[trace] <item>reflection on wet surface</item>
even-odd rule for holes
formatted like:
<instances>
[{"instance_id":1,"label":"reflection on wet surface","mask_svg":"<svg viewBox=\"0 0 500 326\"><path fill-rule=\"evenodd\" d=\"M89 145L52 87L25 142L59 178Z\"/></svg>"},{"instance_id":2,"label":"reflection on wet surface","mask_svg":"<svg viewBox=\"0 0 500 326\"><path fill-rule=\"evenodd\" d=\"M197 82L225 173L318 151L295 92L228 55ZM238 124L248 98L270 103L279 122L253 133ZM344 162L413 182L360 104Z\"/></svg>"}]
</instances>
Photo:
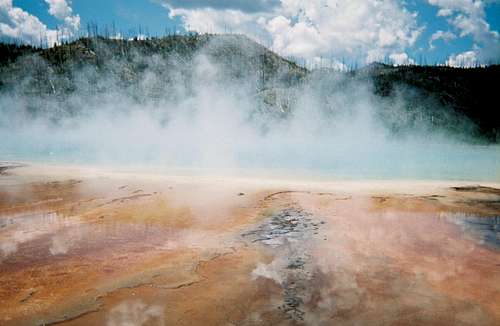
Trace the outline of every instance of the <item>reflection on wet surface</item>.
<instances>
[{"instance_id":1,"label":"reflection on wet surface","mask_svg":"<svg viewBox=\"0 0 500 326\"><path fill-rule=\"evenodd\" d=\"M7 182L0 176L0 285L0 325L35 325L59 322L68 325L268 325L397 324L496 325L500 324L500 258L499 233L500 211L497 205L500 193L495 187L463 186L430 186L414 193L394 187L383 190L363 191L343 185L322 187L254 185L225 180L210 182L89 177L52 180L28 180L11 172Z\"/></svg>"},{"instance_id":2,"label":"reflection on wet surface","mask_svg":"<svg viewBox=\"0 0 500 326\"><path fill-rule=\"evenodd\" d=\"M283 303L277 307L290 319L297 322L303 322L305 313L303 308L305 297L305 292L311 285L313 275L312 271L313 265L311 259L311 244L309 240L317 234L320 222L314 220L311 214L296 206L286 207L267 218L257 229L244 233L243 236L250 238L252 243L259 242L274 250L276 257L270 264L259 263L252 273L254 278L261 277L272 280L281 286Z\"/></svg>"},{"instance_id":3,"label":"reflection on wet surface","mask_svg":"<svg viewBox=\"0 0 500 326\"><path fill-rule=\"evenodd\" d=\"M458 214L445 214L444 216L450 221L460 226L464 233L469 235L478 241L481 245L490 246L494 249L500 250L500 216L495 216L486 218L479 216L464 214Z\"/></svg>"}]
</instances>

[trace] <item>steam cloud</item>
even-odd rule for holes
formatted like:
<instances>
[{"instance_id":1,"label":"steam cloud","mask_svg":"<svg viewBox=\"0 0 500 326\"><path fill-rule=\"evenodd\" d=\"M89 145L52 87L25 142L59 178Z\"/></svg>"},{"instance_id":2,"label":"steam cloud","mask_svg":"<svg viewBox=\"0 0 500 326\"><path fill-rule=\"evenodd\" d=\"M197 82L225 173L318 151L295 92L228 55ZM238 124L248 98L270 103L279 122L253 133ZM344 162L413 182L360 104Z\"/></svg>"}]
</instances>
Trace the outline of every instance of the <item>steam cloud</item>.
<instances>
[{"instance_id":1,"label":"steam cloud","mask_svg":"<svg viewBox=\"0 0 500 326\"><path fill-rule=\"evenodd\" d=\"M164 308L158 305L148 305L140 300L133 300L129 301L125 301L112 308L108 316L106 325L111 326L126 326L131 325L138 326L148 324L152 324L161 326L165 325L164 316Z\"/></svg>"},{"instance_id":2,"label":"steam cloud","mask_svg":"<svg viewBox=\"0 0 500 326\"><path fill-rule=\"evenodd\" d=\"M202 49L186 64L180 64L185 58L175 57L165 60L155 55L146 57L138 54L132 59L146 67L132 87L121 87L121 77L111 72L124 63L117 60L107 63L107 74L88 67L73 68L72 75L77 89L62 100L53 87L59 80L48 78L44 85L55 90L53 95L46 96L29 93L33 83L40 82L39 76L51 75L51 68L41 59L34 57L22 59L31 72L15 88L4 91L0 99L0 156L12 160L47 160L84 163L152 165L168 168L241 169L301 170L341 177L367 177L376 178L397 177L420 178L499 179L500 153L497 146L470 145L444 130L434 130L427 120L418 118L419 113L404 109L406 99L403 95L384 100L374 95L369 81L349 80L342 74L314 73L303 83L288 87L276 81L271 88L259 89L259 74L250 72L244 78L232 76L233 72ZM455 129L467 133L470 126L450 114L440 118L448 119ZM411 119L411 127L404 133L395 133L391 126L404 124Z\"/></svg>"}]
</instances>

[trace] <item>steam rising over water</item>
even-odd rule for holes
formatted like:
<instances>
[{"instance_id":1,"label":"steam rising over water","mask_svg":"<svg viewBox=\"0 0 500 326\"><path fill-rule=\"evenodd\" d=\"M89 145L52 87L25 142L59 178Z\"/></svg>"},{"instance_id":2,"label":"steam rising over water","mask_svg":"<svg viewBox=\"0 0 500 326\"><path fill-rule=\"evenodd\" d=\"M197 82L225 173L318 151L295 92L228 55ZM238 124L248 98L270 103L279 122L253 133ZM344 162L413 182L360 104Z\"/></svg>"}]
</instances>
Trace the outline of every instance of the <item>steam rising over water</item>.
<instances>
[{"instance_id":1,"label":"steam rising over water","mask_svg":"<svg viewBox=\"0 0 500 326\"><path fill-rule=\"evenodd\" d=\"M473 145L461 141L444 131L438 130L423 122L404 133L394 133L388 128L381 112L389 112L393 120L407 120L407 112L402 109L405 98L384 101L374 96L368 82L347 82L340 77L332 80L312 79L302 85L285 88L278 85L273 89L265 91L256 90L255 80L239 81L228 79L220 66L201 54L194 60L191 85L179 83L175 87L163 90L166 95L159 98L151 98L148 92L155 84L155 80L144 80L138 96L116 86L110 80L106 92L90 97L83 91L77 91L64 102L51 97L33 98L14 92L2 95L0 110L0 157L5 160L26 160L123 165L143 165L164 168L186 168L225 171L237 169L302 172L306 174L353 178L394 178L500 180L500 147L496 145ZM266 97L277 98L275 106L267 106L263 104ZM30 105L34 100L41 109L34 114L30 109ZM78 108L78 112L70 112L66 105ZM87 72L79 72L79 77L85 81Z\"/></svg>"}]
</instances>

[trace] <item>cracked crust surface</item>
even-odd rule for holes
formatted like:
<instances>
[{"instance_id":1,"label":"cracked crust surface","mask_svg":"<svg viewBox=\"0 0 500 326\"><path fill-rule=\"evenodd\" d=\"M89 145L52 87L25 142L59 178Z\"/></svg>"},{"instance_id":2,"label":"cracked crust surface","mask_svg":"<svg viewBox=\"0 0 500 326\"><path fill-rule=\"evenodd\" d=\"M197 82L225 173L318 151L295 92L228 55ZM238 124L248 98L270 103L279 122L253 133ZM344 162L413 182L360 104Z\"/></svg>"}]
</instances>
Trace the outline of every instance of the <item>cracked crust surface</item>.
<instances>
[{"instance_id":1,"label":"cracked crust surface","mask_svg":"<svg viewBox=\"0 0 500 326\"><path fill-rule=\"evenodd\" d=\"M494 325L500 322L500 285L498 236L499 196L498 186L455 183L382 184L351 182L328 184L250 182L220 178L156 178L66 170L62 173L33 171L26 167L19 167L0 177L0 266L0 325L29 325L59 323L69 325L261 325L395 324Z\"/></svg>"}]
</instances>

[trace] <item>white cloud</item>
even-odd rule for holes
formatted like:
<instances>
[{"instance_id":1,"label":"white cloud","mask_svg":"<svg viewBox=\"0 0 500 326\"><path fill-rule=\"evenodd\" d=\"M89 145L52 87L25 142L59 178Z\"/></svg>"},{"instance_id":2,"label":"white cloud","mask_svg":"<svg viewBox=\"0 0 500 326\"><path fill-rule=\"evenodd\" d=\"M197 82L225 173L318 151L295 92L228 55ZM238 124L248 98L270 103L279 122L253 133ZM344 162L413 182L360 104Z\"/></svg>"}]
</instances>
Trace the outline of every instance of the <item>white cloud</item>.
<instances>
[{"instance_id":1,"label":"white cloud","mask_svg":"<svg viewBox=\"0 0 500 326\"><path fill-rule=\"evenodd\" d=\"M496 0L485 1L477 0L428 0L429 4L439 7L438 15L446 17L449 24L456 29L460 37L471 37L474 43L474 49L460 54L451 56L448 61L454 64L458 61L469 62L472 58L472 53L474 53L474 60L481 62L498 61L500 58L500 37L498 32L491 29L486 19L485 5L500 1Z\"/></svg>"},{"instance_id":2,"label":"white cloud","mask_svg":"<svg viewBox=\"0 0 500 326\"><path fill-rule=\"evenodd\" d=\"M180 17L183 23L185 29L202 33L239 33L244 34L270 46L269 36L265 29L265 23L271 15L272 8L279 4L279 0L269 0L247 1L242 0L230 1L214 1L210 0L190 1L164 0L162 2L163 6L169 10L169 17Z\"/></svg>"},{"instance_id":3,"label":"white cloud","mask_svg":"<svg viewBox=\"0 0 500 326\"><path fill-rule=\"evenodd\" d=\"M430 49L434 49L435 47L433 43L438 40L444 40L442 41L447 42L449 41L457 38L457 36L453 33L450 31L445 31L439 30L432 34L432 35L430 39L429 40L429 47Z\"/></svg>"},{"instance_id":4,"label":"white cloud","mask_svg":"<svg viewBox=\"0 0 500 326\"><path fill-rule=\"evenodd\" d=\"M333 57L339 59L345 57L371 62L375 59L379 60L393 53L400 53L414 45L422 30L417 24L416 13L410 12L399 1L355 0L348 1L328 0L281 0L280 6L273 4L268 11L256 12L233 6L230 9L210 6L209 1L204 1L204 5L199 5L193 8L185 6L176 7L174 2L166 1L165 6L169 8L171 17L179 16L189 29L204 32L221 32L230 31L247 34L266 44L270 44L274 50L284 55L300 57L313 60L320 57Z\"/></svg>"},{"instance_id":5,"label":"white cloud","mask_svg":"<svg viewBox=\"0 0 500 326\"><path fill-rule=\"evenodd\" d=\"M58 30L54 30L50 29L35 16L17 7L14 7L12 0L0 0L0 37L5 37L17 39L27 43L35 44L44 43L51 45L55 43L59 39L67 38L73 36L79 28L80 24L80 16L71 14L73 13L67 2L62 0L45 0L49 5L49 13L58 19L64 21Z\"/></svg>"},{"instance_id":6,"label":"white cloud","mask_svg":"<svg viewBox=\"0 0 500 326\"><path fill-rule=\"evenodd\" d=\"M55 35L50 31L47 28L38 18L26 12L19 8L13 6L12 0L0 0L0 36L18 39L30 43L38 43L41 39L45 41L48 39L55 39Z\"/></svg>"},{"instance_id":7,"label":"white cloud","mask_svg":"<svg viewBox=\"0 0 500 326\"><path fill-rule=\"evenodd\" d=\"M476 52L472 51L468 51L459 54L450 56L446 63L448 66L457 67L464 67L468 68L477 66L478 62L478 60Z\"/></svg>"},{"instance_id":8,"label":"white cloud","mask_svg":"<svg viewBox=\"0 0 500 326\"><path fill-rule=\"evenodd\" d=\"M351 57L357 56L369 62L374 57L382 57L396 51L400 51L414 44L420 32L416 22L416 14L409 12L396 1L387 1L383 2L370 0L336 1L315 0L306 2L295 0L283 0L284 13L290 22L286 29L282 29L280 33L272 33L273 40L286 39L285 45L280 48L275 44L279 51L298 56L310 57L314 55L319 56Z\"/></svg>"},{"instance_id":9,"label":"white cloud","mask_svg":"<svg viewBox=\"0 0 500 326\"><path fill-rule=\"evenodd\" d=\"M306 58L312 58L317 57L329 47L326 41L316 27L304 21L299 21L293 24L291 19L283 16L279 16L268 21L266 29L271 35L273 49L283 54Z\"/></svg>"},{"instance_id":10,"label":"white cloud","mask_svg":"<svg viewBox=\"0 0 500 326\"><path fill-rule=\"evenodd\" d=\"M188 0L190 1L182 0L163 0L162 3L169 8L190 9L203 9L210 8L220 10L238 10L238 11L251 13L258 12L268 12L276 7L280 5L280 0L250 0L252 1L244 0Z\"/></svg>"},{"instance_id":11,"label":"white cloud","mask_svg":"<svg viewBox=\"0 0 500 326\"><path fill-rule=\"evenodd\" d=\"M227 32L244 33L260 41L282 55L299 57L316 62L320 57L339 60L344 58L366 62L381 61L387 58L402 64L412 63L412 59L408 57L406 63L404 56L415 44L423 29L417 22L417 14L406 9L403 2L394 0L381 1L375 0L353 0L349 1L331 0L292 0L270 1L262 0L254 2L239 1L219 1L203 0L191 1L163 0L164 5L169 8L171 17L180 17L187 28L194 31L221 33ZM492 30L486 19L485 6L499 0L427 0L430 4L438 7L438 15L446 18L452 29L448 31L437 30L428 40L429 48L433 49L436 41L441 40L447 42L459 37L472 37L474 44L472 51L476 54L476 59L482 62L498 61L500 54L500 38L498 32ZM458 54L449 60L455 62L454 58L463 54Z\"/></svg>"},{"instance_id":12,"label":"white cloud","mask_svg":"<svg viewBox=\"0 0 500 326\"><path fill-rule=\"evenodd\" d=\"M394 53L389 55L389 58L393 64L394 65L398 66L401 65L410 65L415 64L415 61L409 57L406 53L402 52L403 53Z\"/></svg>"},{"instance_id":13,"label":"white cloud","mask_svg":"<svg viewBox=\"0 0 500 326\"><path fill-rule=\"evenodd\" d=\"M439 9L438 14L437 12L437 16L445 17L449 16L453 14L453 11L450 9Z\"/></svg>"},{"instance_id":14,"label":"white cloud","mask_svg":"<svg viewBox=\"0 0 500 326\"><path fill-rule=\"evenodd\" d=\"M67 2L64 0L45 0L45 1L49 6L49 13L53 16L61 20L65 20L63 19L67 17L72 15L72 10L69 6Z\"/></svg>"},{"instance_id":15,"label":"white cloud","mask_svg":"<svg viewBox=\"0 0 500 326\"><path fill-rule=\"evenodd\" d=\"M234 10L230 9L226 10L217 10L212 8L186 9L181 8L179 9L170 9L170 17L180 16L184 25L187 30L195 31L203 33L243 33L258 39L265 35L261 34L264 30L259 24L258 15L245 13L238 10Z\"/></svg>"},{"instance_id":16,"label":"white cloud","mask_svg":"<svg viewBox=\"0 0 500 326\"><path fill-rule=\"evenodd\" d=\"M70 32L75 32L79 29L80 25L80 19L79 15L74 15L71 7L70 6L71 2L68 3L66 0L44 0L49 6L49 14L60 20L64 22L63 27L70 30Z\"/></svg>"}]
</instances>

